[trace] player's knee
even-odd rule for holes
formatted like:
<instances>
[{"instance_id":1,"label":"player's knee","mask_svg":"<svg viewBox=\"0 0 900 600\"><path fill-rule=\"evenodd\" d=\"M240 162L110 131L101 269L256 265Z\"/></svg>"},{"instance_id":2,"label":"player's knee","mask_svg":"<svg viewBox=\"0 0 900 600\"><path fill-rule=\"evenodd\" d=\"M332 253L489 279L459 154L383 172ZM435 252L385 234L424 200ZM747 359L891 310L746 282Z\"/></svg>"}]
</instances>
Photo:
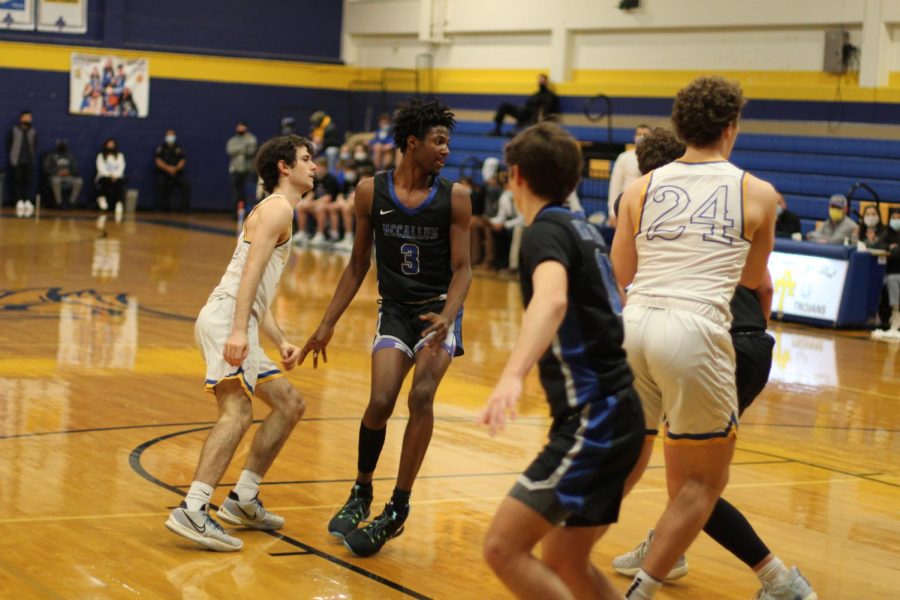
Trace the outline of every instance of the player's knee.
<instances>
[{"instance_id":1,"label":"player's knee","mask_svg":"<svg viewBox=\"0 0 900 600\"><path fill-rule=\"evenodd\" d=\"M435 392L435 386L429 382L415 383L409 393L408 404L411 415L414 413L426 413L433 411L433 403Z\"/></svg>"},{"instance_id":2,"label":"player's knee","mask_svg":"<svg viewBox=\"0 0 900 600\"><path fill-rule=\"evenodd\" d=\"M510 544L500 536L490 532L485 539L483 547L483 555L485 560L492 570L499 575L509 568L514 556L514 552Z\"/></svg>"},{"instance_id":3,"label":"player's knee","mask_svg":"<svg viewBox=\"0 0 900 600\"><path fill-rule=\"evenodd\" d=\"M295 423L299 421L305 412L306 406L305 401L297 390L293 388L289 388L284 397L281 403L281 411L291 422Z\"/></svg>"},{"instance_id":4,"label":"player's knee","mask_svg":"<svg viewBox=\"0 0 900 600\"><path fill-rule=\"evenodd\" d=\"M373 392L370 398L369 404L366 412L368 417L380 423L386 423L392 414L396 398L388 394Z\"/></svg>"}]
</instances>

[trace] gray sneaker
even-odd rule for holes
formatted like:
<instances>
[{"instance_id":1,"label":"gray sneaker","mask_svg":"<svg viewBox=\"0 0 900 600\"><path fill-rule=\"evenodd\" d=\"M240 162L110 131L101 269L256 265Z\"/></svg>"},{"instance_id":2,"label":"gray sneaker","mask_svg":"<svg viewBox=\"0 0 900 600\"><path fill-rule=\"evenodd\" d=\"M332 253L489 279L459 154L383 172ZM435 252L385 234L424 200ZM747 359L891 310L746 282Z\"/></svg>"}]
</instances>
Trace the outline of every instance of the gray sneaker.
<instances>
[{"instance_id":1,"label":"gray sneaker","mask_svg":"<svg viewBox=\"0 0 900 600\"><path fill-rule=\"evenodd\" d=\"M636 575L641 568L649 550L654 533L652 529L648 533L647 538L637 545L631 552L615 557L612 562L613 567L616 572L630 577ZM675 564L666 577L667 581L678 579L685 576L688 572L688 566L686 561L686 557L682 555Z\"/></svg>"},{"instance_id":2,"label":"gray sneaker","mask_svg":"<svg viewBox=\"0 0 900 600\"><path fill-rule=\"evenodd\" d=\"M199 511L188 511L184 501L171 512L165 525L170 531L197 543L213 551L228 552L241 550L243 543L240 539L227 535L221 525L209 516L208 505L204 505Z\"/></svg>"},{"instance_id":3,"label":"gray sneaker","mask_svg":"<svg viewBox=\"0 0 900 600\"><path fill-rule=\"evenodd\" d=\"M248 502L240 502L239 498L234 491L230 491L226 500L220 507L216 514L224 522L233 526L241 526L253 529L271 531L284 527L285 519L266 510L257 495L254 499Z\"/></svg>"},{"instance_id":4,"label":"gray sneaker","mask_svg":"<svg viewBox=\"0 0 900 600\"><path fill-rule=\"evenodd\" d=\"M792 567L790 571L791 578L787 583L779 585L771 585L764 583L763 586L754 597L754 600L818 600L818 595L814 592L809 583L800 573L796 567Z\"/></svg>"}]
</instances>

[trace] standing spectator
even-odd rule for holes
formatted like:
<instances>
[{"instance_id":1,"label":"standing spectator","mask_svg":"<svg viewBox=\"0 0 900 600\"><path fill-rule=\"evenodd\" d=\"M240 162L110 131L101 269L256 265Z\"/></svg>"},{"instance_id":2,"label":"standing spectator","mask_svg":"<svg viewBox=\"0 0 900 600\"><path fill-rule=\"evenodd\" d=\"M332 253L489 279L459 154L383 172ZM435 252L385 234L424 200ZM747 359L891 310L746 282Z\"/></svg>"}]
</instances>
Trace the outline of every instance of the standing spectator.
<instances>
[{"instance_id":1,"label":"standing spectator","mask_svg":"<svg viewBox=\"0 0 900 600\"><path fill-rule=\"evenodd\" d=\"M388 169L392 167L394 163L395 145L391 124L392 120L390 114L384 113L379 118L379 125L374 137L370 142L371 148L372 161L376 171L380 171Z\"/></svg>"},{"instance_id":2,"label":"standing spectator","mask_svg":"<svg viewBox=\"0 0 900 600\"><path fill-rule=\"evenodd\" d=\"M67 140L61 139L56 142L55 149L46 156L43 163L44 172L50 183L56 206L61 208L64 204L62 196L64 187L69 190L68 207L75 206L83 184L83 179L78 174L76 159L69 150Z\"/></svg>"},{"instance_id":3,"label":"standing spectator","mask_svg":"<svg viewBox=\"0 0 900 600\"><path fill-rule=\"evenodd\" d=\"M616 227L615 201L631 182L641 177L641 173L638 164L635 148L633 147L619 154L614 163L609 183L608 202L608 222L611 227ZM636 128L633 140L635 145L645 136L650 133L650 127L644 124L640 124Z\"/></svg>"},{"instance_id":4,"label":"standing spectator","mask_svg":"<svg viewBox=\"0 0 900 600\"><path fill-rule=\"evenodd\" d=\"M102 150L96 156L96 186L98 191L97 204L102 211L108 210L109 202L113 202L117 213L121 213L125 187L125 173L126 163L124 154L119 151L117 141L113 138L108 138L104 143Z\"/></svg>"},{"instance_id":5,"label":"standing spectator","mask_svg":"<svg viewBox=\"0 0 900 600\"><path fill-rule=\"evenodd\" d=\"M788 209L784 196L779 194L776 210L777 217L775 225L776 236L784 238L792 238L796 235L801 234L801 226L799 217L793 212Z\"/></svg>"},{"instance_id":6,"label":"standing spectator","mask_svg":"<svg viewBox=\"0 0 900 600\"><path fill-rule=\"evenodd\" d=\"M240 202L247 204L247 183L252 173L252 160L255 155L257 147L257 138L249 130L246 122L241 120L236 123L235 134L228 140L226 146L226 152L229 157L229 173L231 181L234 199L234 214L237 215L237 207Z\"/></svg>"},{"instance_id":7,"label":"standing spectator","mask_svg":"<svg viewBox=\"0 0 900 600\"><path fill-rule=\"evenodd\" d=\"M877 329L873 331L872 337L876 339L900 340L900 208L892 208L889 215L888 229L885 235L885 246L889 253L884 285L887 289L891 313L889 329L885 331Z\"/></svg>"},{"instance_id":8,"label":"standing spectator","mask_svg":"<svg viewBox=\"0 0 900 600\"><path fill-rule=\"evenodd\" d=\"M501 136L501 126L506 115L515 118L519 128L532 124L547 118L552 115L558 115L561 111L559 98L549 87L549 80L547 74L539 74L538 79L539 90L529 97L524 106L520 106L507 102L501 103L495 114L494 121L495 126L490 135Z\"/></svg>"},{"instance_id":9,"label":"standing spectator","mask_svg":"<svg viewBox=\"0 0 900 600\"><path fill-rule=\"evenodd\" d=\"M323 111L317 111L310 117L310 136L315 146L317 154L323 153L327 158L327 164L329 172L334 172L336 168L337 160L339 156L341 143L339 134L335 125L331 117Z\"/></svg>"},{"instance_id":10,"label":"standing spectator","mask_svg":"<svg viewBox=\"0 0 900 600\"><path fill-rule=\"evenodd\" d=\"M180 190L182 197L180 212L189 212L191 187L184 174L184 169L186 162L186 157L183 149L177 142L177 136L174 129L168 129L165 134L164 143L155 149L155 163L157 170L156 182L157 192L157 210L168 212L172 209L171 199L175 187Z\"/></svg>"},{"instance_id":11,"label":"standing spectator","mask_svg":"<svg viewBox=\"0 0 900 600\"><path fill-rule=\"evenodd\" d=\"M31 199L36 157L36 131L33 127L31 111L25 110L20 113L18 123L12 127L7 139L7 150L10 164L11 182L11 199L16 201L16 216L30 216L34 211L34 206Z\"/></svg>"},{"instance_id":12,"label":"standing spectator","mask_svg":"<svg viewBox=\"0 0 900 600\"><path fill-rule=\"evenodd\" d=\"M886 249L885 238L887 233L887 229L882 222L878 208L874 205L869 205L864 209L862 223L859 227L859 242L863 243L867 248L874 249Z\"/></svg>"},{"instance_id":13,"label":"standing spectator","mask_svg":"<svg viewBox=\"0 0 900 600\"><path fill-rule=\"evenodd\" d=\"M819 229L808 234L808 240L824 244L855 244L858 238L858 225L847 216L847 197L836 193L829 198L829 218Z\"/></svg>"}]
</instances>

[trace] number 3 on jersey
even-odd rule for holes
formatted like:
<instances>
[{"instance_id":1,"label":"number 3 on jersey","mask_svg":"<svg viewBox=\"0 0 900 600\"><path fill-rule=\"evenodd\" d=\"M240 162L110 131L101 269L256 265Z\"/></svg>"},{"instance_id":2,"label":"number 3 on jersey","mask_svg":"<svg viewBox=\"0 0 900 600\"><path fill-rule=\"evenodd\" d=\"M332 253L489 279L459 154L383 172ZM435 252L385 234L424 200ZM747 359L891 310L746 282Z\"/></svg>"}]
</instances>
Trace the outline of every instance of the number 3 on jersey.
<instances>
[{"instance_id":1,"label":"number 3 on jersey","mask_svg":"<svg viewBox=\"0 0 900 600\"><path fill-rule=\"evenodd\" d=\"M409 275L414 275L418 274L420 269L419 262L419 247L415 244L409 243L405 243L400 248L403 259L401 266L402 274Z\"/></svg>"}]
</instances>

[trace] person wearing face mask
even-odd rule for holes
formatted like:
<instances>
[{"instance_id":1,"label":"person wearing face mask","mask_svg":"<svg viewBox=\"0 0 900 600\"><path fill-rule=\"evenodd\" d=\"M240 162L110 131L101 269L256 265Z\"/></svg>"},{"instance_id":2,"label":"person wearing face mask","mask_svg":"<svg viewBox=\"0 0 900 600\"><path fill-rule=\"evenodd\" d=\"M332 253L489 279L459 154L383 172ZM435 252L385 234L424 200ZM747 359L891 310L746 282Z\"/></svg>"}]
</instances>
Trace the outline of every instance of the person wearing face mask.
<instances>
[{"instance_id":1,"label":"person wearing face mask","mask_svg":"<svg viewBox=\"0 0 900 600\"><path fill-rule=\"evenodd\" d=\"M45 158L43 164L44 173L50 183L56 207L64 207L63 190L67 189L70 193L66 203L70 208L77 203L77 199L83 185L83 179L78 176L78 170L76 160L70 151L66 140L62 139L57 141L54 151L50 152Z\"/></svg>"},{"instance_id":2,"label":"person wearing face mask","mask_svg":"<svg viewBox=\"0 0 900 600\"><path fill-rule=\"evenodd\" d=\"M561 113L559 98L549 87L549 77L545 74L539 74L538 79L539 90L528 98L524 106L520 106L507 102L501 103L495 114L494 121L494 128L489 135L498 136L502 134L501 127L506 116L511 116L516 120L518 129L534 123L553 115L557 115Z\"/></svg>"},{"instance_id":3,"label":"person wearing face mask","mask_svg":"<svg viewBox=\"0 0 900 600\"><path fill-rule=\"evenodd\" d=\"M781 195L779 195L778 205L776 207L776 213L777 217L775 225L776 237L789 238L801 234L801 226L799 217L793 212L788 210L785 198Z\"/></svg>"},{"instance_id":4,"label":"person wearing face mask","mask_svg":"<svg viewBox=\"0 0 900 600\"><path fill-rule=\"evenodd\" d=\"M396 148L393 138L393 134L391 124L391 116L385 112L379 118L379 127L370 143L372 159L375 170L379 171L391 168L394 162L394 156Z\"/></svg>"},{"instance_id":5,"label":"person wearing face mask","mask_svg":"<svg viewBox=\"0 0 900 600\"><path fill-rule=\"evenodd\" d=\"M117 213L121 213L125 187L125 173L126 163L124 155L119 149L117 142L114 138L107 138L96 158L96 185L98 193L97 204L101 211L107 211L110 202L114 203Z\"/></svg>"},{"instance_id":6,"label":"person wearing face mask","mask_svg":"<svg viewBox=\"0 0 900 600\"><path fill-rule=\"evenodd\" d=\"M20 113L17 124L12 127L7 138L7 153L10 165L11 183L11 199L16 201L16 216L30 216L34 211L34 206L31 200L31 196L36 160L36 131L33 126L32 119L32 114L29 110L25 110Z\"/></svg>"},{"instance_id":7,"label":"person wearing face mask","mask_svg":"<svg viewBox=\"0 0 900 600\"><path fill-rule=\"evenodd\" d=\"M858 237L860 242L870 249L885 249L884 239L886 232L886 228L882 221L878 210L875 205L869 205L863 210L862 222L859 227Z\"/></svg>"},{"instance_id":8,"label":"person wearing face mask","mask_svg":"<svg viewBox=\"0 0 900 600\"><path fill-rule=\"evenodd\" d=\"M191 187L184 174L186 159L184 150L177 142L177 137L174 129L168 129L165 134L164 143L155 149L155 163L157 171L156 180L156 187L157 197L156 206L159 211L168 212L173 209L172 200L173 191L177 188L181 194L181 203L178 207L179 212L189 213Z\"/></svg>"},{"instance_id":9,"label":"person wearing face mask","mask_svg":"<svg viewBox=\"0 0 900 600\"><path fill-rule=\"evenodd\" d=\"M883 339L891 341L900 341L900 208L892 208L889 215L888 226L884 236L884 246L888 251L885 281L891 313L889 328L885 331L877 329L872 332L872 338L877 339Z\"/></svg>"},{"instance_id":10,"label":"person wearing face mask","mask_svg":"<svg viewBox=\"0 0 900 600\"><path fill-rule=\"evenodd\" d=\"M237 206L241 202L247 203L247 182L251 175L252 169L252 161L257 149L257 137L250 132L246 121L240 120L236 124L235 133L226 143L226 152L229 157L229 174L231 181L233 193L234 207L233 214L237 215Z\"/></svg>"},{"instance_id":11,"label":"person wearing face mask","mask_svg":"<svg viewBox=\"0 0 900 600\"><path fill-rule=\"evenodd\" d=\"M858 239L858 225L847 216L847 197L836 193L829 198L829 217L818 230L809 232L807 239L816 243L829 244L844 244L845 242L855 244Z\"/></svg>"},{"instance_id":12,"label":"person wearing face mask","mask_svg":"<svg viewBox=\"0 0 900 600\"><path fill-rule=\"evenodd\" d=\"M609 181L608 202L608 224L612 227L616 226L615 202L627 186L633 181L641 177L634 145L618 155L615 161ZM644 136L650 133L650 127L644 124L640 124L635 128L634 141L635 146Z\"/></svg>"}]
</instances>

